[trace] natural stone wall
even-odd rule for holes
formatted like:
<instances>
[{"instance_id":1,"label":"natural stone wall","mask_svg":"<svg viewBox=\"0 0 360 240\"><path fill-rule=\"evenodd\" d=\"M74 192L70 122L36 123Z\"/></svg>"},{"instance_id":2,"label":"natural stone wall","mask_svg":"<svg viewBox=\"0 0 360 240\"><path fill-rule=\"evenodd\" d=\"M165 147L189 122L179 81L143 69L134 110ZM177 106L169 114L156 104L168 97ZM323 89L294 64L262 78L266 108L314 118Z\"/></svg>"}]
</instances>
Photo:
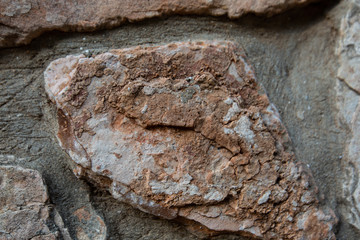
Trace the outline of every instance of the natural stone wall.
<instances>
[{"instance_id":1,"label":"natural stone wall","mask_svg":"<svg viewBox=\"0 0 360 240\"><path fill-rule=\"evenodd\" d=\"M27 44L35 37L46 31L52 30L73 31L91 31L102 28L114 27L126 22L132 22L165 15L174 14L193 14L212 15L217 16L226 15L231 18L238 18L245 14L252 13L270 16L284 11L293 7L306 5L317 0L288 0L284 1L276 0L239 0L235 1L231 0L172 0L168 1L162 0L143 1L121 0L111 0L106 2L95 0L88 1L68 0L63 1L9 0L1 0L0 5L0 47Z\"/></svg>"},{"instance_id":2,"label":"natural stone wall","mask_svg":"<svg viewBox=\"0 0 360 240\"><path fill-rule=\"evenodd\" d=\"M112 49L122 49L139 45L158 46L170 43L203 40L229 40L239 46L247 56L246 62L253 67L257 80L266 90L269 101L275 105L292 141L285 144L285 149L294 153L293 159L303 162L313 173L314 180L320 191L318 209L332 208L339 220L337 225L332 229L338 239L357 240L360 236L357 207L357 179L356 138L355 112L358 105L358 92L354 90L357 83L351 72L357 65L351 65L356 58L357 1L323 1L300 8L295 5L287 5L293 9L282 14L270 17L273 10L255 13L269 18L245 14L233 21L225 17L201 17L200 14L213 14L207 11L201 12L157 12L163 17L149 19L135 23L127 23L114 17L114 24L79 29L72 25L66 25L70 19L58 25L43 28L44 17L36 17L48 11L53 19L65 19L68 11L73 19L79 17L82 9L72 10L73 5L62 14L60 6L43 11L35 6L44 2L17 1L9 3L2 1L6 8L0 7L0 12L9 11L15 12L14 17L0 15L2 47L25 43L34 39L29 45L15 48L1 48L0 56L0 165L22 166L27 169L36 169L42 176L47 186L49 199L44 205L54 209L48 218L51 227L46 224L52 234L68 239L198 239L206 237L210 239L253 239L253 237L242 237L237 234L222 233L206 231L204 226L185 219L165 220L135 209L117 200L98 186L104 179L95 178L98 174L77 179L71 170L77 167L56 139L58 126L56 109L45 94L43 73L52 61L71 55L83 55L87 58L93 58ZM111 30L103 30L92 33L64 33L51 30L70 31L88 31L113 27L121 23L125 23ZM98 11L92 11L88 20L98 21ZM34 30L21 31L21 21ZM27 3L31 3L31 11L27 12ZM284 6L290 1L282 1L280 5ZM118 14L122 9L112 7ZM82 137L88 134L85 127ZM44 31L50 31L37 38ZM224 7L224 15L229 8ZM86 169L80 173L90 173ZM47 4L56 3L48 0ZM278 7L283 11L288 8Z\"/></svg>"}]
</instances>

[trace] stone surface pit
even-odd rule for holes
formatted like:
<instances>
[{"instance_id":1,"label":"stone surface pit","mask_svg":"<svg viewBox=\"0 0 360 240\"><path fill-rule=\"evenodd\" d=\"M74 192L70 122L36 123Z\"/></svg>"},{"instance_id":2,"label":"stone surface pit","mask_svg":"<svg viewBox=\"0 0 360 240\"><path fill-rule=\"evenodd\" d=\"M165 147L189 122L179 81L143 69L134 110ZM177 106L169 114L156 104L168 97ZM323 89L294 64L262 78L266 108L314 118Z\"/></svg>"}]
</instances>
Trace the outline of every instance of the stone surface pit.
<instances>
[{"instance_id":1,"label":"stone surface pit","mask_svg":"<svg viewBox=\"0 0 360 240\"><path fill-rule=\"evenodd\" d=\"M290 140L277 112L256 80L252 67L246 62L244 52L232 42L179 42L161 46L149 47L144 46L110 51L93 57L69 56L53 61L45 71L45 87L48 95L58 108L59 129L57 137L61 145L68 153L77 166L74 171L77 176L82 177L109 191L113 197L146 212L169 219L183 218L197 222L215 232L230 231L242 235L265 239L335 239L332 229L337 220L332 211L320 206L317 197L317 189L308 170L300 163L296 162L294 155L288 147Z\"/></svg>"}]
</instances>

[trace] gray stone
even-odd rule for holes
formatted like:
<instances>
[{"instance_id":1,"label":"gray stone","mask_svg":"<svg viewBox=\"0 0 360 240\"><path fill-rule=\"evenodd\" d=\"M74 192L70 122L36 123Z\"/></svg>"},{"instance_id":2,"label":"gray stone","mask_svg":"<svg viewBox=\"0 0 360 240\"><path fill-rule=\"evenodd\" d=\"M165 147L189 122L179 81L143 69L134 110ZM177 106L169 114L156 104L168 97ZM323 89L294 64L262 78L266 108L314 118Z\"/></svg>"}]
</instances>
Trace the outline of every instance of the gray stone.
<instances>
[{"instance_id":1,"label":"gray stone","mask_svg":"<svg viewBox=\"0 0 360 240\"><path fill-rule=\"evenodd\" d=\"M360 168L360 1L350 1L347 13L343 18L341 24L341 36L338 48L338 52L340 61L340 66L338 72L338 77L341 81L338 82L336 87L337 93L337 103L339 111L339 122L348 128L349 132L343 155L343 197L344 201L342 214L347 221L360 230L360 184L359 180Z\"/></svg>"},{"instance_id":2,"label":"gray stone","mask_svg":"<svg viewBox=\"0 0 360 240\"><path fill-rule=\"evenodd\" d=\"M15 239L22 240L33 239L47 239L55 240L59 234L57 231L52 231L47 225L51 220L50 215L51 209L48 203L48 194L46 188L40 175L37 171L13 166L0 166L0 239Z\"/></svg>"}]
</instances>

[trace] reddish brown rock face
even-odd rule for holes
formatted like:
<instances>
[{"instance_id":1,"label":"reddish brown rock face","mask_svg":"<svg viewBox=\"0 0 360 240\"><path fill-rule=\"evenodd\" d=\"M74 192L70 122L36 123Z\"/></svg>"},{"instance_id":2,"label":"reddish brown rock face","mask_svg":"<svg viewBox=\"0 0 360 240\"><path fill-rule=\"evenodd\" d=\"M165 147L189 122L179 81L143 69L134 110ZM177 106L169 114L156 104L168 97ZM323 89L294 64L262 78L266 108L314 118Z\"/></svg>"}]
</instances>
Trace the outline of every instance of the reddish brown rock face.
<instances>
[{"instance_id":1,"label":"reddish brown rock face","mask_svg":"<svg viewBox=\"0 0 360 240\"><path fill-rule=\"evenodd\" d=\"M301 164L295 162L294 154L284 146L290 141L275 109L257 83L252 68L246 63L243 51L230 42L196 42L192 43L177 43L156 47L138 47L113 51L89 58L82 56L70 56L51 62L45 73L45 87L49 96L59 109L59 142L78 166L74 173L110 191L114 197L146 212L169 219L182 217L197 222L216 232L227 231L236 232L242 235L270 239L334 239L332 228L336 220L331 210L320 209L316 195L317 190L310 175Z\"/></svg>"},{"instance_id":2,"label":"reddish brown rock face","mask_svg":"<svg viewBox=\"0 0 360 240\"><path fill-rule=\"evenodd\" d=\"M71 0L56 1L36 0L2 0L0 3L0 47L27 44L34 38L46 31L52 30L73 31L92 31L101 28L108 28L116 26L128 21L132 22L154 17L172 14L187 14L210 15L217 16L226 15L230 18L237 18L248 13L252 13L269 16L282 12L290 8L304 5L317 0L239 0L235 1L231 0L223 0L219 1L207 0L155 0L149 1L115 0L102 1L92 0L83 1Z\"/></svg>"}]
</instances>

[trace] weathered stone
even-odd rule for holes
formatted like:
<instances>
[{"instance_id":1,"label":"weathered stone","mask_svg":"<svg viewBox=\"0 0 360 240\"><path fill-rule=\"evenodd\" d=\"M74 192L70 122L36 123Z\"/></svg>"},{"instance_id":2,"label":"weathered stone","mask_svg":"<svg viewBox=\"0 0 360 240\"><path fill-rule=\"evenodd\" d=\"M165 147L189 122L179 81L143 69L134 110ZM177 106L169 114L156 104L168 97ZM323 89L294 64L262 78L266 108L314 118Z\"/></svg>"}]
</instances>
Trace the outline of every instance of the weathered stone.
<instances>
[{"instance_id":1,"label":"weathered stone","mask_svg":"<svg viewBox=\"0 0 360 240\"><path fill-rule=\"evenodd\" d=\"M81 225L77 227L76 232L76 236L78 240L105 240L106 238L106 226L104 222L91 207L87 206L85 206L76 210L73 214L81 224Z\"/></svg>"},{"instance_id":2,"label":"weathered stone","mask_svg":"<svg viewBox=\"0 0 360 240\"><path fill-rule=\"evenodd\" d=\"M110 28L121 24L128 21L132 22L155 17L172 14L188 14L211 15L215 16L226 15L230 18L237 18L248 13L271 16L297 6L301 6L318 0L259 0L255 1L251 0L224 0L220 1L206 0L169 0L171 1L157 0L147 1L111 0L106 2L93 0L89 1L63 0L64 1L8 0L1 0L0 5L0 47L26 44L45 31L53 30L70 31L91 31L101 28Z\"/></svg>"},{"instance_id":3,"label":"weathered stone","mask_svg":"<svg viewBox=\"0 0 360 240\"><path fill-rule=\"evenodd\" d=\"M289 139L275 108L257 83L252 68L246 63L244 53L231 42L196 42L192 43L175 43L158 47L139 47L112 51L94 57L70 56L51 62L45 73L45 88L51 100L57 104L59 123L58 141L77 165L75 172L79 177L84 177L98 186L109 190L114 197L146 212L169 219L182 217L199 223L216 232L229 231L244 235L269 239L335 239L331 229L337 220L331 210L320 208L317 197L317 190L311 175L301 163L296 163L294 155L287 147Z\"/></svg>"},{"instance_id":4,"label":"weathered stone","mask_svg":"<svg viewBox=\"0 0 360 240\"><path fill-rule=\"evenodd\" d=\"M62 218L56 209L54 211L54 222L59 229L62 235L62 238L65 240L72 240L72 239L68 230L65 226L65 225Z\"/></svg>"},{"instance_id":5,"label":"weathered stone","mask_svg":"<svg viewBox=\"0 0 360 240\"><path fill-rule=\"evenodd\" d=\"M0 166L0 239L19 239L44 239L55 240L59 234L57 231L52 231L47 224L51 221L50 216L51 209L48 204L48 196L46 188L41 177L37 171L19 167L5 166Z\"/></svg>"},{"instance_id":6,"label":"weathered stone","mask_svg":"<svg viewBox=\"0 0 360 240\"><path fill-rule=\"evenodd\" d=\"M340 42L339 46L338 51L340 55L340 66L338 72L338 77L345 82L351 88L355 91L360 94L360 34L360 2L355 0L351 1L350 8L346 15L342 20L341 25Z\"/></svg>"},{"instance_id":7,"label":"weathered stone","mask_svg":"<svg viewBox=\"0 0 360 240\"><path fill-rule=\"evenodd\" d=\"M342 213L347 221L360 230L360 185L359 181L360 167L360 78L360 5L360 1L352 1L349 5L349 10L342 20L340 41L338 51L340 59L340 66L338 72L338 78L342 81L337 83L336 89L337 93L337 102L339 110L339 116L340 124L349 129L349 137L344 152L342 160L343 160L344 179L343 184L343 209Z\"/></svg>"}]
</instances>

